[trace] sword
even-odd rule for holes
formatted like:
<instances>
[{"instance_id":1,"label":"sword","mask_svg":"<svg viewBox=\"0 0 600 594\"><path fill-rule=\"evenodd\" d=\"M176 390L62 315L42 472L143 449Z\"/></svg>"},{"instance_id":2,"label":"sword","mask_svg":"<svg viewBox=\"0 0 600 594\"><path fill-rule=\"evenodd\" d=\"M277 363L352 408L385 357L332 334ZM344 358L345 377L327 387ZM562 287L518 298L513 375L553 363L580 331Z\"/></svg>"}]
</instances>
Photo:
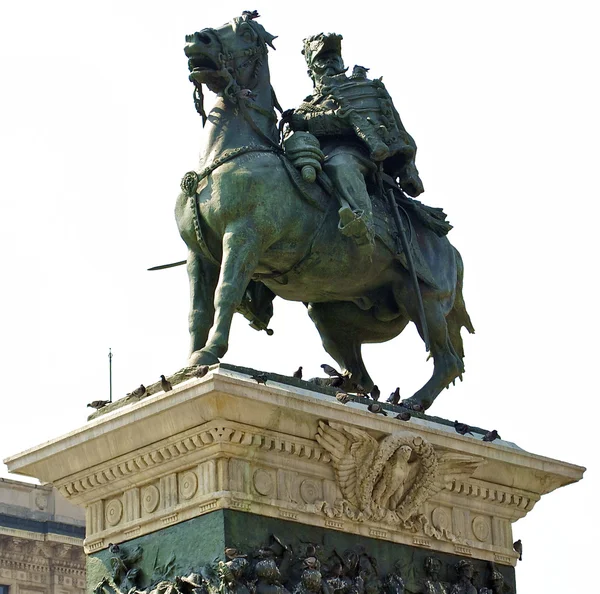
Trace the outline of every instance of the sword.
<instances>
[{"instance_id":1,"label":"sword","mask_svg":"<svg viewBox=\"0 0 600 594\"><path fill-rule=\"evenodd\" d=\"M176 262L152 267L147 269L149 271L154 271L159 270L166 269L183 265L187 264L187 260L182 260L184 261L180 261Z\"/></svg>"},{"instance_id":2,"label":"sword","mask_svg":"<svg viewBox=\"0 0 600 594\"><path fill-rule=\"evenodd\" d=\"M417 299L417 310L426 350L430 352L430 345L428 329L425 315L423 302L412 254L407 237L406 232L394 195L394 191L391 187L387 193L384 191L383 180L380 173L379 178L380 191L387 196L403 250L405 254L412 283L414 292Z\"/></svg>"}]
</instances>

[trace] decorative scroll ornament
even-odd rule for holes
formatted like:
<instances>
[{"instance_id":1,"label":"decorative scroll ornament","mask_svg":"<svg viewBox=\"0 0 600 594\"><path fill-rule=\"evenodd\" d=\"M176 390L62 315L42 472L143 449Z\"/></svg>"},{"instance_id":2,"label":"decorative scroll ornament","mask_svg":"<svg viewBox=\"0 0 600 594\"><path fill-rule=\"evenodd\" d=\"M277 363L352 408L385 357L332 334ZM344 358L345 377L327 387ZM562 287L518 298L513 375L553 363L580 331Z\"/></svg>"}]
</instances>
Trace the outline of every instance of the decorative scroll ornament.
<instances>
[{"instance_id":1,"label":"decorative scroll ornament","mask_svg":"<svg viewBox=\"0 0 600 594\"><path fill-rule=\"evenodd\" d=\"M356 521L372 520L389 522L410 528L424 519L418 513L420 506L454 480L464 480L471 476L482 462L482 458L467 455L450 453L438 454L430 443L421 437L406 431L394 433L378 441L365 431L349 425L320 421L316 440L330 454L337 482L344 499L336 502L333 508L323 501L320 506L327 515L344 515Z\"/></svg>"},{"instance_id":2,"label":"decorative scroll ornament","mask_svg":"<svg viewBox=\"0 0 600 594\"><path fill-rule=\"evenodd\" d=\"M191 171L186 173L183 177L181 181L181 188L187 197L191 197L195 195L199 182L199 176L195 171Z\"/></svg>"}]
</instances>

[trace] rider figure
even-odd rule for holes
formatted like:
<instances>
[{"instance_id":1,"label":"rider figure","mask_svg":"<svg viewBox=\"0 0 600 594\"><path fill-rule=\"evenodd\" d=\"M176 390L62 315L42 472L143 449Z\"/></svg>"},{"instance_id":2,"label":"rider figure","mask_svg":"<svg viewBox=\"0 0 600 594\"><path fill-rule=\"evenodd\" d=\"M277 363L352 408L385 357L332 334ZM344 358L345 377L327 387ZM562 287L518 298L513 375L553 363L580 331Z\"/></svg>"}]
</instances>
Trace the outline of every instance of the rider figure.
<instances>
[{"instance_id":1,"label":"rider figure","mask_svg":"<svg viewBox=\"0 0 600 594\"><path fill-rule=\"evenodd\" d=\"M341 231L352 236L368 251L372 250L374 239L372 207L365 180L382 162L384 171L399 181L400 187L413 198L424 192L415 164L416 144L404 127L390 97L381 80L368 80L366 67L355 66L352 75L348 78L341 55L341 35L322 33L305 39L303 52L315 90L292 114L289 123L292 131L308 131L318 138L325 156L323 167L338 193L342 207L339 212Z\"/></svg>"}]
</instances>

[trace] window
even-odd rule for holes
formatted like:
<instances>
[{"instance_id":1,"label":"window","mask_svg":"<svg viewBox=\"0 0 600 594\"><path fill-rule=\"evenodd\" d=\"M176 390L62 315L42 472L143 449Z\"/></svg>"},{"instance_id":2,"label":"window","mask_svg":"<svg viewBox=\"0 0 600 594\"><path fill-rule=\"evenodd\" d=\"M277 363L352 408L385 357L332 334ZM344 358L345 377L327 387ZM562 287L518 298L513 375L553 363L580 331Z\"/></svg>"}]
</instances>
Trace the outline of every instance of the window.
<instances>
[{"instance_id":1,"label":"window","mask_svg":"<svg viewBox=\"0 0 600 594\"><path fill-rule=\"evenodd\" d=\"M0 584L0 594L9 594L9 586Z\"/></svg>"}]
</instances>

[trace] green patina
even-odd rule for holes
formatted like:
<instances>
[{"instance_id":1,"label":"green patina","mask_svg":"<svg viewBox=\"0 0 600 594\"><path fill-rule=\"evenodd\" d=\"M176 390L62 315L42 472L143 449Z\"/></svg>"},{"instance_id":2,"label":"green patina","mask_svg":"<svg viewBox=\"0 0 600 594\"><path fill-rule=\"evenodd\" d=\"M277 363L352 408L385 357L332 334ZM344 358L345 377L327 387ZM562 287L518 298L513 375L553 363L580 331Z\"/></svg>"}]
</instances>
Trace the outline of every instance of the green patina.
<instances>
[{"instance_id":1,"label":"green patina","mask_svg":"<svg viewBox=\"0 0 600 594\"><path fill-rule=\"evenodd\" d=\"M205 515L120 544L123 549L132 550L139 546L144 553L136 565L141 571L136 585L139 590L155 585L162 577L155 567L164 567L173 555L175 559L172 575L166 576L172 580L175 576L187 575L218 559L225 560L224 551L226 547L232 547L247 555L250 562L254 552L272 542L274 534L294 552L295 560L289 573L289 582L297 580L302 569L301 553L309 544L319 548L324 558L331 558L333 554L343 555L346 550L361 550L376 561L377 572L381 578L398 568L406 586L406 592L419 593L425 574L424 567L426 558L433 555L441 561L439 576L440 581L452 584L457 580L456 564L465 557L434 552L425 548L392 543L384 540L350 534L343 532L232 510L219 510ZM110 577L110 550L103 551L89 555L87 570L88 592L93 592L94 588L103 577ZM484 584L489 580L491 570L487 562L469 558L475 570L475 581ZM496 566L495 570L503 575L506 592L516 592L514 567Z\"/></svg>"},{"instance_id":2,"label":"green patina","mask_svg":"<svg viewBox=\"0 0 600 594\"><path fill-rule=\"evenodd\" d=\"M124 546L131 550L140 545L143 552L141 559L135 566L140 569L137 586L144 589L157 579L157 569L167 565L171 556L175 557L175 571L176 575L187 574L192 569L211 562L217 557L221 558L226 544L226 534L223 511L219 511L204 515L129 541ZM111 553L108 548L99 552L90 554L87 559L87 591L92 592L96 585L105 577L111 577Z\"/></svg>"},{"instance_id":3,"label":"green patina","mask_svg":"<svg viewBox=\"0 0 600 594\"><path fill-rule=\"evenodd\" d=\"M197 171L185 174L176 206L176 221L188 249L187 264L191 293L189 365L215 365L227 351L232 318L236 310L248 318L255 329L268 331L275 296L304 302L328 352L343 370L345 392L374 387L361 355L362 344L389 341L414 321L434 361L433 376L405 405L420 410L428 408L443 389L464 372L461 327L473 331L462 296L463 265L459 252L448 242L449 225L443 212L414 200L424 189L415 164L416 144L406 130L381 79L367 78L368 69L358 65L348 76L341 56L341 36L320 34L304 40L304 53L315 90L297 109L283 112L278 130L275 109L279 107L270 80L266 46L273 47L274 38L256 20L258 14L246 12L220 28L202 30L187 36L185 50L195 91L195 104L205 123L206 150L202 153ZM207 117L203 103L203 84L217 94L217 101ZM285 142L281 142L279 131L285 130Z\"/></svg>"}]
</instances>

